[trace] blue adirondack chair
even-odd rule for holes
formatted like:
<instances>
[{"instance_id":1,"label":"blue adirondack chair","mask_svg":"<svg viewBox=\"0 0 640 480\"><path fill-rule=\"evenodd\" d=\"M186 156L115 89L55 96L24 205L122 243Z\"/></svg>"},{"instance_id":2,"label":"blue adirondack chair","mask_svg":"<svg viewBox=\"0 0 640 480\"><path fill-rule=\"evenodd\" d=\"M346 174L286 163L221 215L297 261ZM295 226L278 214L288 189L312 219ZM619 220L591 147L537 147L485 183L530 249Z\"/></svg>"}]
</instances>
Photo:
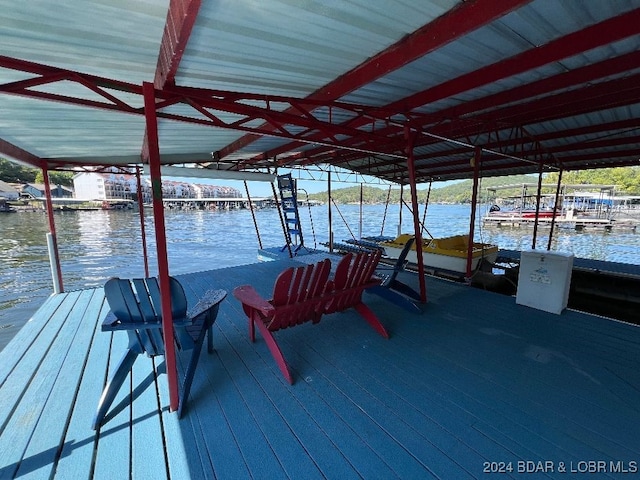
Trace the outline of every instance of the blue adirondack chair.
<instances>
[{"instance_id":1,"label":"blue adirondack chair","mask_svg":"<svg viewBox=\"0 0 640 480\"><path fill-rule=\"evenodd\" d=\"M379 266L376 270L376 275L382 280L381 284L368 288L366 292L375 294L413 313L422 313L422 311L416 302L421 302L421 298L419 293L409 286L396 279L399 272L404 270L407 262L406 258L416 238L410 238L406 243L392 269L387 268L385 273L384 268ZM388 273L389 269L391 273Z\"/></svg>"},{"instance_id":2,"label":"blue adirondack chair","mask_svg":"<svg viewBox=\"0 0 640 480\"><path fill-rule=\"evenodd\" d=\"M138 355L146 354L150 356L163 355L165 350L162 328L160 289L156 278L123 279L111 278L104 286L105 294L111 310L103 322L102 332L125 331L129 334L128 348L107 384L101 397L93 424L93 429L97 428L103 421L112 403L130 371ZM194 307L188 310L186 297L182 285L174 278L170 276L170 292L176 345L181 350L192 350L191 356L182 386L178 412L179 418L184 411L197 364L206 334L208 333L208 353L213 352L212 326L216 319L220 303L226 296L227 292L223 290L209 290Z\"/></svg>"}]
</instances>

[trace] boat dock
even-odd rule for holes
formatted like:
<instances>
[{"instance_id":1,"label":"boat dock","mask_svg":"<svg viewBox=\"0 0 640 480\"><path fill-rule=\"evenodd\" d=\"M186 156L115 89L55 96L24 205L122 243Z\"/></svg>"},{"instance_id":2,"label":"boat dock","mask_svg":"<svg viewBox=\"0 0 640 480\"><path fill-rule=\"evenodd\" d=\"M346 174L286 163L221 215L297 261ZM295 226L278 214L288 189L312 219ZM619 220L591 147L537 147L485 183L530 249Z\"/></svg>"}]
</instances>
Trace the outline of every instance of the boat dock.
<instances>
[{"instance_id":1,"label":"boat dock","mask_svg":"<svg viewBox=\"0 0 640 480\"><path fill-rule=\"evenodd\" d=\"M261 336L253 345L248 339L246 318L232 294L223 302L214 330L216 353L202 353L183 420L168 411L166 375L155 375L159 360L138 359L109 419L98 431L91 430L92 418L110 368L124 353L128 338L122 333L101 333L99 326L108 310L101 287L52 295L0 355L0 478L234 478L483 478L498 469L511 468L500 477L567 478L568 468L587 469L594 463L603 473L600 478L620 478L623 472L636 472L640 453L640 376L637 370L640 327L569 310L558 316L516 304L513 298L434 278L427 278L429 300L421 315L411 315L374 295L364 297L391 333L389 341L379 337L355 311L327 316L318 325L305 324L276 333L295 378L292 387L284 380ZM208 288L223 288L231 292L236 285L251 283L267 298L276 275L296 260L279 260L178 276L191 303ZM403 271L402 280L417 286L417 276Z\"/></svg>"},{"instance_id":2,"label":"boat dock","mask_svg":"<svg viewBox=\"0 0 640 480\"><path fill-rule=\"evenodd\" d=\"M563 216L556 218L554 222L555 228L562 229L569 229L578 231L599 229L605 231L622 230L635 232L638 225L638 221L628 220L619 220L603 218L577 217L569 218ZM533 227L535 223L535 217L516 214L490 215L483 216L483 225L486 227ZM538 228L551 228L552 218L549 217L538 217Z\"/></svg>"}]
</instances>

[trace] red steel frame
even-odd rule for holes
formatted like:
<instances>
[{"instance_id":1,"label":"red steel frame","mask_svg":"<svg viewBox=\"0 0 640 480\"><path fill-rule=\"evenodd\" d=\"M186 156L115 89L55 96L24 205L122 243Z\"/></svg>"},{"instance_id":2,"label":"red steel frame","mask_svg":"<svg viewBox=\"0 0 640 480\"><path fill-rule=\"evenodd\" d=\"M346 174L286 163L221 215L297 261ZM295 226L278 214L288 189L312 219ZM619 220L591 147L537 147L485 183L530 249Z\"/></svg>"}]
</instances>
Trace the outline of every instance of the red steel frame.
<instances>
[{"instance_id":1,"label":"red steel frame","mask_svg":"<svg viewBox=\"0 0 640 480\"><path fill-rule=\"evenodd\" d=\"M465 282L471 283L472 271L473 245L474 241L475 227L476 210L478 195L478 189L479 173L481 168L482 154L481 148L476 147L474 151L473 162L473 184L471 208L470 217L469 238L467 254L466 271Z\"/></svg>"},{"instance_id":2,"label":"red steel frame","mask_svg":"<svg viewBox=\"0 0 640 480\"><path fill-rule=\"evenodd\" d=\"M162 322L165 347L165 359L168 381L170 404L170 411L177 411L179 404L179 388L177 372L171 300L164 211L162 196L160 157L157 124L155 90L152 83L144 83L143 87L146 125L148 142L149 161L153 198L153 210L155 226L159 280L161 295Z\"/></svg>"},{"instance_id":3,"label":"red steel frame","mask_svg":"<svg viewBox=\"0 0 640 480\"><path fill-rule=\"evenodd\" d=\"M520 54L448 81L434 87L386 105L385 109L405 111L415 108L479 87L576 54L637 34L637 26L640 21L640 8L560 38L545 45L533 48ZM498 104L496 96L507 96L502 93L487 97L488 106L517 101L535 94L536 92L528 93L527 86L512 89L511 98L505 98ZM299 147L299 144L291 143L265 153L268 158ZM369 121L365 118L360 118L348 123L355 128L365 125ZM453 112L448 114L442 114L441 118L458 118L462 112ZM576 78L569 75L575 83L586 83L590 78ZM620 63L624 68L628 68L630 58L624 58ZM305 153L311 156L318 154L321 148L314 151ZM469 110L468 106L475 102L467 102L463 105ZM562 88L558 84L555 89ZM382 133L388 133L386 128ZM564 80L564 76L557 76ZM482 108L479 104L476 109Z\"/></svg>"},{"instance_id":4,"label":"red steel frame","mask_svg":"<svg viewBox=\"0 0 640 480\"><path fill-rule=\"evenodd\" d=\"M419 218L419 210L417 198L417 194L415 172L415 164L413 151L416 132L412 132L408 126L405 129L405 136L407 143L406 151L407 155L408 172L409 172L412 209L413 220L414 224L415 246L417 259L420 294L422 303L426 303L427 299L424 265L423 252L422 230Z\"/></svg>"},{"instance_id":5,"label":"red steel frame","mask_svg":"<svg viewBox=\"0 0 640 480\"><path fill-rule=\"evenodd\" d=\"M484 2L472 0L460 4L449 12L426 25L387 49L308 96L307 100L333 101L382 76L397 69L458 38L506 14L531 1L532 0L503 0L499 2ZM259 137L253 135L246 135L219 151L219 156L223 158L245 147ZM271 158L278 153L270 153ZM292 109L289 113L297 113Z\"/></svg>"}]
</instances>

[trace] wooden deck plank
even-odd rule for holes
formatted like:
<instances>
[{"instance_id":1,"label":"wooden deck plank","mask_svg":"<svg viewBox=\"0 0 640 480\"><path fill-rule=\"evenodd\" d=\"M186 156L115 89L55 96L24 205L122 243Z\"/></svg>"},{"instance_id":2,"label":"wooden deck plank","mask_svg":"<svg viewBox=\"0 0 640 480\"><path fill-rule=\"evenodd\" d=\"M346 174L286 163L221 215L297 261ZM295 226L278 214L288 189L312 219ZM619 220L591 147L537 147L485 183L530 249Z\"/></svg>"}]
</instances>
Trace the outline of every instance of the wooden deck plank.
<instances>
[{"instance_id":1,"label":"wooden deck plank","mask_svg":"<svg viewBox=\"0 0 640 480\"><path fill-rule=\"evenodd\" d=\"M7 420L0 439L0 449L3 459L2 479L16 476L23 462L27 463L26 470L37 468L40 455L53 459L60 438L53 439L53 444L49 449L27 456L28 448L41 421L44 410L68 352L69 339L73 339L78 328L78 316L73 314L71 308L78 301L83 307L91 296L91 291L68 295L63 302L69 304L58 317L64 317L50 322L61 325L44 349L44 354L40 351L31 352L40 342L34 342L34 346L24 356L30 360L20 365L19 374L27 378L10 386L10 389L3 389L3 401L7 400L16 402L15 407L8 406L2 413ZM66 415L62 414L58 420L65 421ZM42 341L45 337L41 335L37 339ZM19 395L19 402L12 397ZM23 425L30 425L30 428L22 428ZM5 386L17 375L13 375ZM26 365L30 370L22 370Z\"/></svg>"},{"instance_id":2,"label":"wooden deck plank","mask_svg":"<svg viewBox=\"0 0 640 480\"><path fill-rule=\"evenodd\" d=\"M153 359L143 355L139 355L132 368L132 420L136 425L132 428L131 443L131 477L137 479L159 479L168 478L168 472L165 447L159 410L159 398L156 383L155 361L163 362L162 358Z\"/></svg>"},{"instance_id":3,"label":"wooden deck plank","mask_svg":"<svg viewBox=\"0 0 640 480\"><path fill-rule=\"evenodd\" d=\"M131 375L129 374L122 387L115 398L110 411L105 417L103 424L98 429L96 434L98 439L94 462L93 478L108 480L118 478L129 478L131 470L131 429L132 425L130 400L131 390ZM110 346L108 358L108 369L99 388L99 393L90 400L94 402L94 408L97 408L99 398L107 380L125 352L128 344L127 336L121 332L110 333L100 332L99 334L110 338Z\"/></svg>"},{"instance_id":4,"label":"wooden deck plank","mask_svg":"<svg viewBox=\"0 0 640 480\"><path fill-rule=\"evenodd\" d=\"M159 375L157 382L160 401L164 440L168 457L168 470L170 478L206 479L211 477L209 463L205 464L202 458L207 458L205 443L200 431L194 426L187 410L183 419L178 419L176 414L169 411L169 395L166 375Z\"/></svg>"},{"instance_id":5,"label":"wooden deck plank","mask_svg":"<svg viewBox=\"0 0 640 480\"><path fill-rule=\"evenodd\" d=\"M472 444L473 448L494 458L508 453L497 445L478 437L469 428L478 421L476 417L448 402L441 402L439 393L422 384L416 385L416 379L404 380L396 369L389 371L385 366L386 362L383 356L374 354L377 349L373 340L366 338L354 347L364 349L369 355L345 356L342 349L338 350L340 342L346 337L333 329L334 333L325 332L321 335L316 335L314 341L308 348L316 350L314 354L320 356L330 365L328 371L339 372L356 388L372 396L402 422L422 430L419 434L431 437L426 431L425 425L430 425L437 435L450 435L454 445L463 444ZM325 391L336 390L346 382L338 377L331 389L321 389ZM346 343L344 349L353 348Z\"/></svg>"},{"instance_id":6,"label":"wooden deck plank","mask_svg":"<svg viewBox=\"0 0 640 480\"><path fill-rule=\"evenodd\" d=\"M49 296L43 304L16 334L11 341L12 345L10 353L3 354L0 350L0 387L2 387L6 380L18 363L21 363L24 355L32 346L39 335L48 335L47 328L53 315L67 295L63 294Z\"/></svg>"},{"instance_id":7,"label":"wooden deck plank","mask_svg":"<svg viewBox=\"0 0 640 480\"><path fill-rule=\"evenodd\" d=\"M366 459L369 465L360 466L360 474L389 472L387 479L394 475L382 457L392 457L400 460L405 466L405 470L411 470L411 466L418 463L402 450L394 450L395 442L381 442L385 445L380 447L377 454L372 454L373 449L370 444L378 440L377 436L380 432L379 427L366 416L363 422L354 421L362 418L362 411L357 407L350 410L350 403L338 402L333 399L327 401L312 388L304 388L305 378L301 378L301 372L297 372L292 392L296 392L296 399L299 404L303 405L316 420L322 419L321 427L325 429L325 434L338 443L338 448L355 460L356 465L361 459ZM255 347L248 343L247 347L262 351L261 360L270 371L268 376L274 375L279 379L281 375L277 368L273 368L273 360L263 346L258 346L259 337ZM303 334L310 338L316 338L312 325L300 325L297 329L305 330ZM278 338L294 332L294 330L279 331ZM413 473L424 475L424 466L419 466ZM290 351L285 355L290 359L295 353L295 346ZM246 332L240 330L239 334L246 338ZM255 365L251 365L251 371L256 372ZM286 348L286 343L280 342ZM238 317L243 314L237 312ZM308 378L310 385L312 380ZM244 318L242 323L247 322ZM247 356L243 353L243 358ZM365 444L368 450L364 448Z\"/></svg>"},{"instance_id":8,"label":"wooden deck plank","mask_svg":"<svg viewBox=\"0 0 640 480\"><path fill-rule=\"evenodd\" d=\"M58 478L72 478L86 474L86 478L93 477L94 457L98 440L95 432L91 427L102 389L105 383L112 336L99 332L99 326L102 320L109 310L108 304L104 299L103 289L99 288L96 293L96 298L102 299L100 309L96 311L90 319L95 328L93 337L88 349L89 353L86 362L81 368L82 376L76 397L72 407L72 415L65 436L55 473Z\"/></svg>"},{"instance_id":9,"label":"wooden deck plank","mask_svg":"<svg viewBox=\"0 0 640 480\"><path fill-rule=\"evenodd\" d=\"M63 448L68 421L71 416L86 359L89 351L88 346L95 332L96 326L94 312L102 306L102 296L93 290L86 290L81 294L67 318L59 334L72 339L68 350L58 372L51 390L44 403L44 407L17 474L22 478L41 478L50 476L57 463L59 451Z\"/></svg>"},{"instance_id":10,"label":"wooden deck plank","mask_svg":"<svg viewBox=\"0 0 640 480\"><path fill-rule=\"evenodd\" d=\"M536 389L542 393L542 397L549 399L549 398L553 399L554 395L554 390L562 390L566 386L560 381L556 382L558 383L542 385L542 388ZM572 405L566 404L560 408L559 412L555 413L555 420L560 422L562 426L562 416L573 410ZM499 365L495 364L491 366L487 365L478 369L485 372L489 371L494 372L496 376L501 375L504 368L501 369ZM526 403L529 399L529 392L523 392L527 396L519 399L520 402L524 402L526 406L526 410L535 412L535 407ZM549 406L551 402L548 406L540 407L540 418L548 419L549 415ZM455 362L455 358L460 356L460 349L459 348L451 352L451 357L447 360L450 362ZM583 415L584 422L591 422L591 415ZM565 428L569 430L575 429L575 425L568 424ZM584 390L584 383L580 387L580 391ZM511 340L508 344L512 345L515 340ZM581 375L574 375L574 377L581 378ZM481 348L486 352L488 348ZM474 396L478 396L477 392L475 392ZM544 375L539 378L546 378ZM439 346L434 346L434 348L439 348ZM495 396L495 391L491 394ZM463 346L462 350L466 351ZM616 446L616 451L620 451L617 448ZM511 362L505 362L508 364Z\"/></svg>"},{"instance_id":11,"label":"wooden deck plank","mask_svg":"<svg viewBox=\"0 0 640 480\"><path fill-rule=\"evenodd\" d=\"M273 449L263 433L252 409L240 392L234 379L224 367L224 361L220 360L215 367L219 370L223 369L226 371L214 373L214 381L204 380L209 386L209 394L215 397L214 408L225 420L233 438L233 448L237 449L237 454L241 457L249 477L285 478L282 468L276 457ZM207 420L203 418L203 414L199 414L200 423L204 428ZM221 471L221 466L214 461L215 472ZM217 439L221 442L227 441L222 438Z\"/></svg>"},{"instance_id":12,"label":"wooden deck plank","mask_svg":"<svg viewBox=\"0 0 640 480\"><path fill-rule=\"evenodd\" d=\"M233 345L238 355L248 367L250 372L263 390L275 410L272 414L280 416L285 423L286 427L292 431L305 450L309 459L322 474L329 478L348 478L357 477L357 472L336 446L333 440L323 431L316 418L311 415L299 398L300 392L287 384L267 351L261 352L249 341L244 327L246 320L237 313L223 319L222 328L226 336L235 330ZM242 322L242 330L238 329L235 324L238 319Z\"/></svg>"},{"instance_id":13,"label":"wooden deck plank","mask_svg":"<svg viewBox=\"0 0 640 480\"><path fill-rule=\"evenodd\" d=\"M13 412L13 407L18 404L40 366L43 362L51 348L52 342L64 324L65 315L69 311L64 307L60 315L54 315L51 320L43 320L42 332L38 333L29 346L22 354L18 366L12 369L11 374L2 384L2 396L0 400L0 435L3 431ZM73 305L79 296L81 292L73 292L60 298L62 302L69 306ZM9 352L5 353L3 349L0 359L10 356Z\"/></svg>"},{"instance_id":14,"label":"wooden deck plank","mask_svg":"<svg viewBox=\"0 0 640 480\"><path fill-rule=\"evenodd\" d=\"M409 416L408 411L402 404L388 406L373 383L359 385L341 368L329 361L320 353L318 345L308 345L306 349L298 348L299 360L307 362L311 368L308 383L316 389L318 395L330 395L326 402L339 402L340 408L344 409L351 403L356 406L379 427L378 435L387 435L404 446L412 457L419 459L425 470L422 475L430 473L436 476L449 475L458 478L471 478L469 471L448 454L448 450L459 444L459 439L449 433L436 423L425 417ZM351 355L349 351L375 349L378 342L385 342L386 340L374 337L375 333L368 327L363 330L358 329L358 336L346 335L347 341L338 364L342 365L355 360L360 355ZM354 312L346 313L325 317L323 329L343 330L340 324L347 322L364 322ZM466 456L460 456L472 462L478 460L477 466L481 461L473 458L475 453L468 451ZM291 336L285 341L292 341L298 344L306 340ZM318 337L309 330L307 338ZM336 326L330 326L328 322L333 322ZM404 476L401 469L399 475ZM372 338L366 338L369 333Z\"/></svg>"},{"instance_id":15,"label":"wooden deck plank","mask_svg":"<svg viewBox=\"0 0 640 480\"><path fill-rule=\"evenodd\" d=\"M611 402L617 403L614 398L600 386L607 381L605 377L594 379L601 367L600 360L593 359L589 354L581 353L579 357L568 357L559 350L545 348L544 343L533 345L511 338L507 346L501 346L503 353L514 350L507 364L513 368L500 368L500 359L495 356L482 355L482 350L487 351L486 347L477 349L478 353L470 363L480 372L493 371L500 373L501 386L511 392L522 390L522 397L532 401L546 412L547 418L551 416L560 425L565 425L574 429L583 427L583 435L590 435L590 432L614 431L616 437L620 437L620 432L616 432L622 425L615 426L613 420L601 421L600 419L608 416L612 406ZM449 362L459 353L451 349ZM624 414L624 407L616 405L613 410L622 409ZM633 438L625 438L624 443L631 442ZM534 409L534 405L529 405L528 410ZM514 348L519 345L520 353ZM614 451L618 451L618 447L613 446ZM566 367L557 368L564 363ZM462 347L470 348L470 344ZM536 317L542 314L537 312ZM626 417L622 415L619 419Z\"/></svg>"},{"instance_id":16,"label":"wooden deck plank","mask_svg":"<svg viewBox=\"0 0 640 480\"><path fill-rule=\"evenodd\" d=\"M289 478L322 478L314 465L307 456L306 452L284 420L274 409L271 401L249 370L233 347L235 340L231 332L219 330L217 337L217 358L213 360L214 365L205 369L208 375L209 384L212 391L222 388L225 381L231 381L241 396L249 415L247 419L255 423L268 444L268 457L274 463L270 466L263 462L257 474L269 472L269 478L276 478L280 476L285 476ZM247 450L247 455L252 455L250 445ZM224 368L224 375L217 372ZM221 315L228 315L225 310Z\"/></svg>"}]
</instances>

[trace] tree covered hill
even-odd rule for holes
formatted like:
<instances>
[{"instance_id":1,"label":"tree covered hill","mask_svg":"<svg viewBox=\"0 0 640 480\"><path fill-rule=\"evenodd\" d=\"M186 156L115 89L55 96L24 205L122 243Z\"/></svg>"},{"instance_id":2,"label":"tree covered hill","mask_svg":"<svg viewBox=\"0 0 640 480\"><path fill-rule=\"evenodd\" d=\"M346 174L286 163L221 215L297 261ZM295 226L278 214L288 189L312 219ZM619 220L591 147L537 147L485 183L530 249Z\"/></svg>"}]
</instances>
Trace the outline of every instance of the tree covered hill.
<instances>
[{"instance_id":1,"label":"tree covered hill","mask_svg":"<svg viewBox=\"0 0 640 480\"><path fill-rule=\"evenodd\" d=\"M25 167L2 158L0 158L0 180L9 183L43 183L43 175L40 169ZM58 172L52 171L50 174L50 180L52 184L73 187L73 174L69 172Z\"/></svg>"},{"instance_id":2,"label":"tree covered hill","mask_svg":"<svg viewBox=\"0 0 640 480\"><path fill-rule=\"evenodd\" d=\"M569 172L563 172L562 184L582 184L615 185L618 194L635 195L640 195L640 167L621 167L615 168ZM440 187L434 183L429 198L429 202L438 203L470 203L472 192L472 180L465 180L454 184ZM495 187L507 185L536 184L538 180L537 175L516 175L516 176L481 178L479 183L480 201L491 202L497 194L486 191L490 187ZM398 203L400 199L400 187L392 187L390 195L388 188L363 186L363 203L386 203L388 194L390 203ZM336 203L360 203L360 186L354 186L340 189L332 189L332 197ZM418 189L418 195L419 203L424 203L427 197L428 188L421 184ZM557 184L558 173L544 175L543 183L548 184ZM497 195L502 196L520 195L521 188L515 188L511 190L501 190ZM327 202L327 191L310 195L310 199ZM406 202L410 201L410 190L405 187L403 197Z\"/></svg>"}]
</instances>

